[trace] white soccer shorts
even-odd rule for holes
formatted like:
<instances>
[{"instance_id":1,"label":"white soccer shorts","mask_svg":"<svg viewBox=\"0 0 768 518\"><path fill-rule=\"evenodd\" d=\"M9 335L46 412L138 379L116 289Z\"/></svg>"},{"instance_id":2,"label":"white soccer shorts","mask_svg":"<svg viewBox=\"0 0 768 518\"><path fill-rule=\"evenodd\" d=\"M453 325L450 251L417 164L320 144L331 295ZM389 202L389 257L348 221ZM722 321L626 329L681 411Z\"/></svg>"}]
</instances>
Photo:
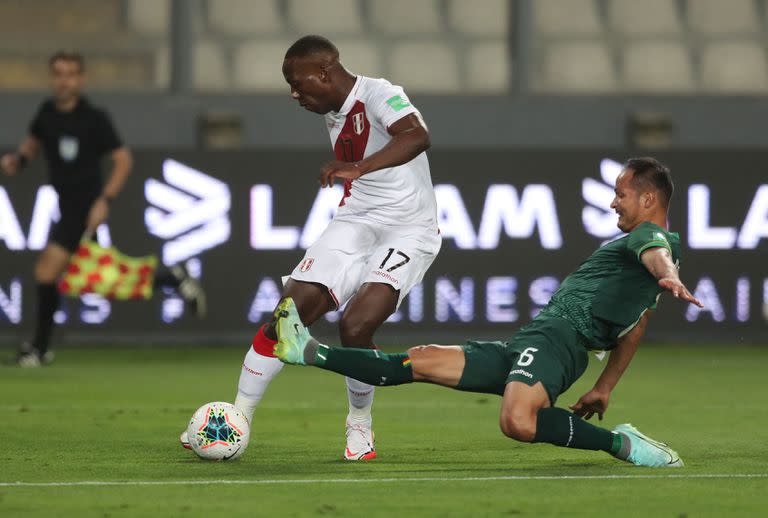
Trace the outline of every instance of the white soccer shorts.
<instances>
[{"instance_id":1,"label":"white soccer shorts","mask_svg":"<svg viewBox=\"0 0 768 518\"><path fill-rule=\"evenodd\" d=\"M420 282L439 251L442 239L436 230L413 227L386 226L366 220L334 219L314 244L308 248L303 258L290 275L294 280L321 284L327 288L338 308L348 301L364 283L375 282L388 284L399 291L398 307L413 286Z\"/></svg>"}]
</instances>

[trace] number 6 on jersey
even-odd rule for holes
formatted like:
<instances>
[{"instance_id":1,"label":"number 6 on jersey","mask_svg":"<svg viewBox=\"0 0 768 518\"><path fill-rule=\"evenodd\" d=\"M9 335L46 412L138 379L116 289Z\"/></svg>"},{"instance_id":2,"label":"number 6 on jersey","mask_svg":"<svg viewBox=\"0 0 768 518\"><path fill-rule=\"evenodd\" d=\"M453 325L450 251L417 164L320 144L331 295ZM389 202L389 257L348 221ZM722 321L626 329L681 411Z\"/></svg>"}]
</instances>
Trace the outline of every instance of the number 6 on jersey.
<instances>
[{"instance_id":1,"label":"number 6 on jersey","mask_svg":"<svg viewBox=\"0 0 768 518\"><path fill-rule=\"evenodd\" d=\"M516 365L523 367L529 366L534 360L533 354L539 350L533 347L528 347L521 353Z\"/></svg>"}]
</instances>

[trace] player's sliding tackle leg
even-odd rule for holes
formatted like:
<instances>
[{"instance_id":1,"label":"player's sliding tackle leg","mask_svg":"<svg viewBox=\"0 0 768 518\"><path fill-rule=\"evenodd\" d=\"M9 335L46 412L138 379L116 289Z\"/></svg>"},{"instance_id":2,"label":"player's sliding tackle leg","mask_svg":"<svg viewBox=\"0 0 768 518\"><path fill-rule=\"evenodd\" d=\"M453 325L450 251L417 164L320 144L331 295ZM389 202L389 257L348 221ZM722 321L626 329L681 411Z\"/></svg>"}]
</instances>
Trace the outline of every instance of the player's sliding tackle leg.
<instances>
[{"instance_id":1,"label":"player's sliding tackle leg","mask_svg":"<svg viewBox=\"0 0 768 518\"><path fill-rule=\"evenodd\" d=\"M275 347L275 356L285 363L314 366L349 376L372 385L388 386L416 382L434 383L455 389L481 391L480 388L462 385L465 363L464 349L460 346L441 346L431 345L414 347L403 353L388 354L372 350L331 347L321 344L311 336L298 317L291 299L284 299L276 310L278 342ZM563 447L607 452L615 457L640 466L665 467L683 466L678 454L665 445L646 437L629 424L620 425L611 431L592 425L564 409L550 407L548 394L540 382L531 386L514 381L506 385L500 422L502 430L508 437L524 442L541 442Z\"/></svg>"}]
</instances>

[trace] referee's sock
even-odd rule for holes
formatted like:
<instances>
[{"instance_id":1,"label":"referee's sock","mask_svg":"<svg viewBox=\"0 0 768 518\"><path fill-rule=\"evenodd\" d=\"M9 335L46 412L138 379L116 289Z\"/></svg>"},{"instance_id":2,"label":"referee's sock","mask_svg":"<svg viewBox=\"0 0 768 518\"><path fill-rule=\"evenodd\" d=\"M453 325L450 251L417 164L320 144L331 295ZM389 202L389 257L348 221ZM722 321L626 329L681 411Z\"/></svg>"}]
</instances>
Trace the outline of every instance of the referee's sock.
<instances>
[{"instance_id":1,"label":"referee's sock","mask_svg":"<svg viewBox=\"0 0 768 518\"><path fill-rule=\"evenodd\" d=\"M160 288L167 287L177 289L181 282L168 268L161 266L157 268L154 277L154 288Z\"/></svg>"},{"instance_id":2,"label":"referee's sock","mask_svg":"<svg viewBox=\"0 0 768 518\"><path fill-rule=\"evenodd\" d=\"M538 410L536 432L533 442L553 444L557 446L588 450L604 451L621 458L624 439L622 435L593 425L570 412L560 408L552 407Z\"/></svg>"},{"instance_id":3,"label":"referee's sock","mask_svg":"<svg viewBox=\"0 0 768 518\"><path fill-rule=\"evenodd\" d=\"M60 298L59 292L56 284L53 283L49 284L37 284L37 322L35 335L33 340L33 344L41 356L48 350L54 322L54 314L58 307Z\"/></svg>"}]
</instances>

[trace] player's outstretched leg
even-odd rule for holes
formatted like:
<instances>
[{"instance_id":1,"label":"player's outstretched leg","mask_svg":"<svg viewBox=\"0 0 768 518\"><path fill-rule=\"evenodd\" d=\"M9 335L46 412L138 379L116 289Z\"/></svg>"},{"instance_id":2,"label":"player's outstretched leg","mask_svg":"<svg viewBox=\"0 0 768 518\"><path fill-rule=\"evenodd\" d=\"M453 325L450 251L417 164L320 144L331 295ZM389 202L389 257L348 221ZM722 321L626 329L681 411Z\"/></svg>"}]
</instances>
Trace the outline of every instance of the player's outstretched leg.
<instances>
[{"instance_id":1,"label":"player's outstretched leg","mask_svg":"<svg viewBox=\"0 0 768 518\"><path fill-rule=\"evenodd\" d=\"M629 452L626 460L638 466L655 467L683 467L684 463L678 454L667 445L649 438L640 432L633 426L627 423L616 426L613 431L622 434L629 442Z\"/></svg>"},{"instance_id":2,"label":"player's outstretched leg","mask_svg":"<svg viewBox=\"0 0 768 518\"><path fill-rule=\"evenodd\" d=\"M294 304L290 298L286 298L281 303L275 313L278 339L275 349L275 355L284 363L315 366L342 374L372 385L387 386L413 382L413 375L409 353L386 354L374 349L362 349L331 347L321 344L311 336L308 330L302 325Z\"/></svg>"}]
</instances>

